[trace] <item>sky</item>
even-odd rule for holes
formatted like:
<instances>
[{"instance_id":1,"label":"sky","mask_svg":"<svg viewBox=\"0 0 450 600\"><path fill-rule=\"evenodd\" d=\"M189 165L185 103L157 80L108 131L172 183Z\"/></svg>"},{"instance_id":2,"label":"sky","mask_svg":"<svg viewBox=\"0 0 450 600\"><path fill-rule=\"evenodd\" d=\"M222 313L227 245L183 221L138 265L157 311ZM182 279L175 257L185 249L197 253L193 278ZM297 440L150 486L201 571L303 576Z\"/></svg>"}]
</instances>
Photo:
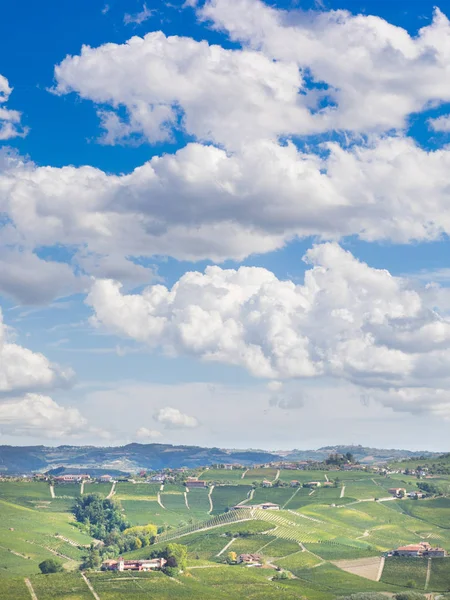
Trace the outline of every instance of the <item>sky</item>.
<instances>
[{"instance_id":1,"label":"sky","mask_svg":"<svg viewBox=\"0 0 450 600\"><path fill-rule=\"evenodd\" d=\"M25 1L2 6L0 37L0 444L26 445L160 443L280 450L347 444L447 451L450 427L450 3L360 0L171 0L76 0Z\"/></svg>"}]
</instances>

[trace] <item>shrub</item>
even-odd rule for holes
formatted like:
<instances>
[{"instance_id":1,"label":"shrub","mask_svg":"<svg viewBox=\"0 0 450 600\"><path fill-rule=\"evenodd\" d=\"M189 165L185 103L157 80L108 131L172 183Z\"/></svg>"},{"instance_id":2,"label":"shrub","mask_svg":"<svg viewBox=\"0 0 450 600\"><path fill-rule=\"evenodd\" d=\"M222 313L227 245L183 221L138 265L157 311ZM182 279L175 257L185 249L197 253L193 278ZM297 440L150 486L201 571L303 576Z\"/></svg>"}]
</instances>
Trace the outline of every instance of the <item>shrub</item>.
<instances>
[{"instance_id":1,"label":"shrub","mask_svg":"<svg viewBox=\"0 0 450 600\"><path fill-rule=\"evenodd\" d=\"M55 559L46 559L38 565L40 570L42 574L46 574L62 572L64 570L62 564L59 560Z\"/></svg>"}]
</instances>

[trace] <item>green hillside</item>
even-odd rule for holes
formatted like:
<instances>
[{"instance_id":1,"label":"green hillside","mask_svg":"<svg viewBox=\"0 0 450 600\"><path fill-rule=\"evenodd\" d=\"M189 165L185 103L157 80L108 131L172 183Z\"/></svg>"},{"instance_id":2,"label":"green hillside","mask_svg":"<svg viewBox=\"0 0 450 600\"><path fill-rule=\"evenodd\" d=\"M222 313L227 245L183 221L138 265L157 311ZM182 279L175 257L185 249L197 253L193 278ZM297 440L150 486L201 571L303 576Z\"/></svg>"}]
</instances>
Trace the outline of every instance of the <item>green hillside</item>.
<instances>
[{"instance_id":1,"label":"green hillside","mask_svg":"<svg viewBox=\"0 0 450 600\"><path fill-rule=\"evenodd\" d=\"M416 559L387 558L383 566L381 555L399 545L425 540L450 551L450 497L442 496L416 500L391 498L387 490L397 481L407 489L415 490L416 478L407 476L384 477L363 471L341 472L319 471L294 473L297 482L320 481L318 488L291 487L292 472L272 472L268 469L248 471L244 477L225 479L232 471L217 469L214 474L214 486L189 490L178 484L118 483L113 490L110 484L87 484L83 494L98 491L103 498L112 491L130 525L154 524L160 528L155 544L124 553L126 558L147 558L152 551L165 548L168 543L175 542L187 547L188 569L176 581L161 573L123 574L88 572L89 580L101 600L126 600L130 598L209 598L291 599L330 600L341 595L364 591L395 593L403 589L441 593L450 591L450 558ZM19 600L31 597L24 578L29 579L38 600L56 599L79 600L92 599L92 594L79 572L81 560L92 539L75 525L71 507L81 492L80 486L72 484L56 486L54 499L46 482L1 481L0 486L0 599ZM228 552L260 554L267 567L262 569L227 564ZM66 572L56 575L39 575L38 562L56 556L62 560ZM237 504L253 506L264 502L279 504L281 510L263 510L255 508L229 509ZM261 488L261 480L278 476L284 485ZM286 572L287 580L272 580L276 568ZM337 479L330 487L322 484Z\"/></svg>"}]
</instances>

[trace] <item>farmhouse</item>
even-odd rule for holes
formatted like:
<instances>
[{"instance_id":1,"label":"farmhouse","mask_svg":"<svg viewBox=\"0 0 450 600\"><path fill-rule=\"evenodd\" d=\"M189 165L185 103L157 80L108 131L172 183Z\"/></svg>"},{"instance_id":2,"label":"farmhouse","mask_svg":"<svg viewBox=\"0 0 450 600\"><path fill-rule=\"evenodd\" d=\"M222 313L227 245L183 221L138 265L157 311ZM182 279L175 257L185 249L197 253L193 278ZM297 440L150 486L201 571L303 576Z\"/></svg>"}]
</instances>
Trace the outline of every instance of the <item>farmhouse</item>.
<instances>
[{"instance_id":1,"label":"farmhouse","mask_svg":"<svg viewBox=\"0 0 450 600\"><path fill-rule=\"evenodd\" d=\"M310 482L306 482L308 483L304 484L306 487L319 487L321 486L321 482L316 481L312 481Z\"/></svg>"},{"instance_id":2,"label":"farmhouse","mask_svg":"<svg viewBox=\"0 0 450 600\"><path fill-rule=\"evenodd\" d=\"M90 479L90 475L86 474L64 474L66 475L57 476L54 478L56 482L67 483L77 482L79 481L88 480Z\"/></svg>"},{"instance_id":3,"label":"farmhouse","mask_svg":"<svg viewBox=\"0 0 450 600\"><path fill-rule=\"evenodd\" d=\"M393 551L392 555L396 556L413 557L444 557L448 554L446 552L443 548L437 547L433 547L427 542L421 542L418 544L413 544L402 546Z\"/></svg>"},{"instance_id":4,"label":"farmhouse","mask_svg":"<svg viewBox=\"0 0 450 600\"><path fill-rule=\"evenodd\" d=\"M163 474L154 474L150 479L151 482L164 483L166 476Z\"/></svg>"},{"instance_id":5,"label":"farmhouse","mask_svg":"<svg viewBox=\"0 0 450 600\"><path fill-rule=\"evenodd\" d=\"M262 485L262 487L272 487L272 482L271 482L267 480L263 480Z\"/></svg>"},{"instance_id":6,"label":"farmhouse","mask_svg":"<svg viewBox=\"0 0 450 600\"><path fill-rule=\"evenodd\" d=\"M186 486L189 488L203 488L207 487L207 485L206 481L195 478L188 477L186 481Z\"/></svg>"},{"instance_id":7,"label":"farmhouse","mask_svg":"<svg viewBox=\"0 0 450 600\"><path fill-rule=\"evenodd\" d=\"M112 476L108 474L103 474L105 475L101 475L99 479L100 482L104 482L109 483L113 481L113 477Z\"/></svg>"},{"instance_id":8,"label":"farmhouse","mask_svg":"<svg viewBox=\"0 0 450 600\"><path fill-rule=\"evenodd\" d=\"M400 497L401 496L406 495L406 489L404 488L389 488L388 491L391 494L396 497Z\"/></svg>"},{"instance_id":9,"label":"farmhouse","mask_svg":"<svg viewBox=\"0 0 450 600\"><path fill-rule=\"evenodd\" d=\"M298 487L300 486L300 482L296 480L292 480L290 483L290 487Z\"/></svg>"},{"instance_id":10,"label":"farmhouse","mask_svg":"<svg viewBox=\"0 0 450 600\"><path fill-rule=\"evenodd\" d=\"M226 470L233 470L233 464L225 464L224 463L223 468Z\"/></svg>"},{"instance_id":11,"label":"farmhouse","mask_svg":"<svg viewBox=\"0 0 450 600\"><path fill-rule=\"evenodd\" d=\"M167 561L163 558L159 558L144 560L125 560L121 557L117 560L107 560L102 563L102 567L104 570L121 571L146 571L159 570L163 568Z\"/></svg>"},{"instance_id":12,"label":"farmhouse","mask_svg":"<svg viewBox=\"0 0 450 600\"><path fill-rule=\"evenodd\" d=\"M237 559L237 563L254 564L260 564L261 559L261 555L257 554L240 554Z\"/></svg>"}]
</instances>

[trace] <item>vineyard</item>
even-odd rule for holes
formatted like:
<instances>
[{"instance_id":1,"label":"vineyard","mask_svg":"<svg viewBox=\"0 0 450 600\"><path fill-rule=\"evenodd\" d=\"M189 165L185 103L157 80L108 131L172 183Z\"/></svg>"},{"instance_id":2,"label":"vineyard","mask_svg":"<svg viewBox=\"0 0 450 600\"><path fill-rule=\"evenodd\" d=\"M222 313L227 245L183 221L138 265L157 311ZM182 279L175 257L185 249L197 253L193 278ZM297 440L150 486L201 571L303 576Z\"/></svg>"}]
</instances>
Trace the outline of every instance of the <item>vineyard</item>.
<instances>
[{"instance_id":1,"label":"vineyard","mask_svg":"<svg viewBox=\"0 0 450 600\"><path fill-rule=\"evenodd\" d=\"M182 586L159 573L121 577L113 573L89 573L91 584L101 600L120 600L130 593L133 598L147 598L150 589L164 599L180 589L189 598L209 599L212 585L215 598L253 598L293 599L302 596L312 600L331 600L336 596L358 591L377 591L392 592L413 587L418 590L445 592L450 590L449 559L386 559L380 581L374 581L381 554L394 547L422 539L450 550L450 503L446 497L420 501L404 500L374 501L375 493L384 499L390 480L377 476L370 477L361 473L342 473L343 479L335 485L315 488L282 486L252 488L251 482L272 475L269 469L241 472L231 486L218 481L215 476L232 474L219 469L214 474L214 487L187 490L185 486L122 482L116 485L115 497L121 504L124 515L132 525L152 523L163 528L152 549L163 549L170 541L186 545L188 556L188 570L182 579ZM92 594L77 570L91 538L76 528L70 510L81 487L75 484L55 485L56 498L52 498L48 484L40 482L0 482L0 508L3 518L0 527L0 600L31 600L23 578L29 578L38 599L92 600ZM230 551L237 553L254 553L262 555L266 561L292 573L296 579L276 583L252 568L228 567L224 564ZM65 564L66 573L52 576L37 575L39 562L48 558L58 558ZM281 510L242 509L228 510L236 504L258 504L273 501ZM84 486L84 494L97 491L104 497L110 493L112 485L91 483ZM147 558L150 548L144 547L125 554L126 558ZM303 481L312 481L313 472L303 472ZM313 480L327 481L323 472L321 480L315 472ZM233 577L224 576L233 568Z\"/></svg>"}]
</instances>

